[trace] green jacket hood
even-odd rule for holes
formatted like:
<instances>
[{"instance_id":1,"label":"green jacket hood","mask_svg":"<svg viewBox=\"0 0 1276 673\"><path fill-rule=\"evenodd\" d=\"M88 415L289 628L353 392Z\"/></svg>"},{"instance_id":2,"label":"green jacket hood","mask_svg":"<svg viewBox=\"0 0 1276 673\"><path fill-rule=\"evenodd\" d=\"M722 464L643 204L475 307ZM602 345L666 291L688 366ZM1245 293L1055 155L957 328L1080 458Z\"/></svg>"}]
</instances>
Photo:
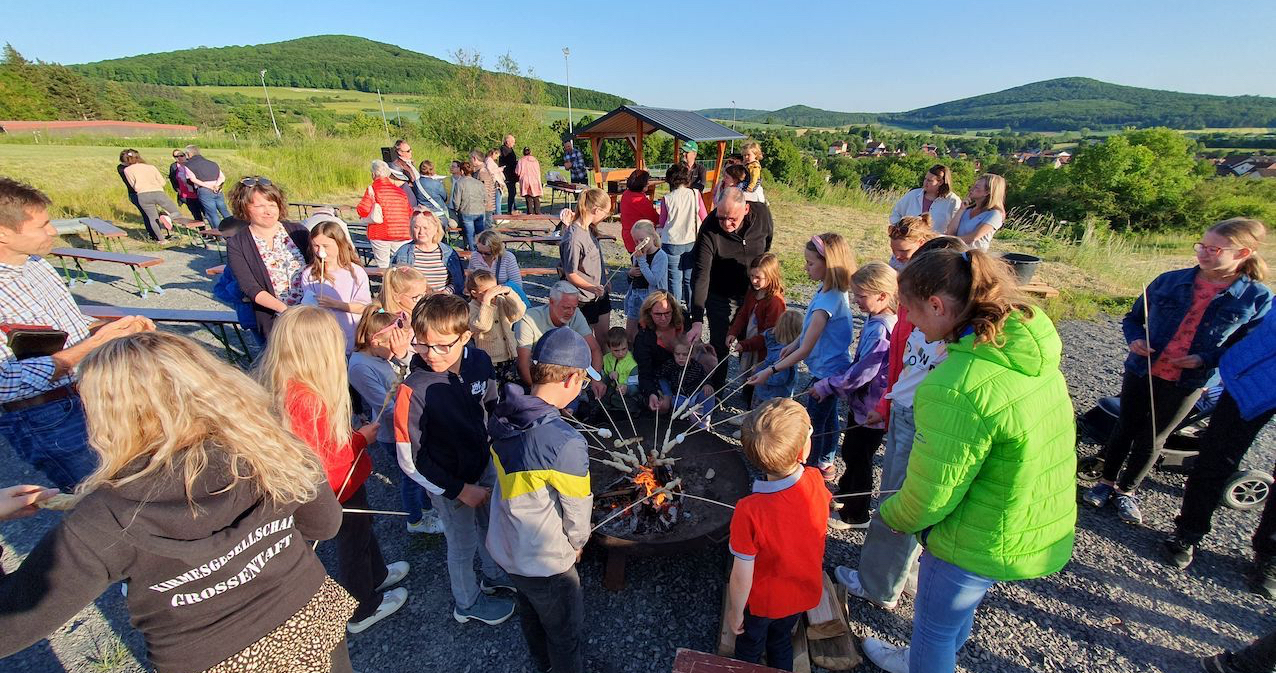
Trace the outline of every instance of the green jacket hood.
<instances>
[{"instance_id":1,"label":"green jacket hood","mask_svg":"<svg viewBox=\"0 0 1276 673\"><path fill-rule=\"evenodd\" d=\"M1042 309L1034 309L1034 315L1030 318L1020 311L1014 312L1006 319L1003 330L995 343L986 343L976 346L974 334L968 334L955 343L948 344L949 354L960 352L968 353L973 357L1033 377L1038 377L1058 369L1061 363L1062 345L1052 321L1040 318L1043 314Z\"/></svg>"}]
</instances>

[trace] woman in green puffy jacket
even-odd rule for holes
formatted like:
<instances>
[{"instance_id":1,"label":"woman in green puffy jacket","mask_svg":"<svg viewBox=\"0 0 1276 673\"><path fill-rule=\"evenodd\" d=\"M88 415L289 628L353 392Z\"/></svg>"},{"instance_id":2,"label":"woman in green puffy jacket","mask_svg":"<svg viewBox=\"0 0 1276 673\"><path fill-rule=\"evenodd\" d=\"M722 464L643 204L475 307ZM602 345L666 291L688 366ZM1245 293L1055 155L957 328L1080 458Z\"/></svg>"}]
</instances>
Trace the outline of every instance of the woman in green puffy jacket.
<instances>
[{"instance_id":1,"label":"woman in green puffy jacket","mask_svg":"<svg viewBox=\"0 0 1276 673\"><path fill-rule=\"evenodd\" d=\"M1006 264L984 252L938 250L914 259L899 277L900 299L915 326L930 340L945 339L949 356L918 387L914 401L916 434L903 488L880 505L881 520L897 531L917 535L923 547L911 646L897 647L872 638L864 642L865 652L878 666L892 673L947 673L955 670L956 654L969 636L977 606L994 582L1037 578L1059 571L1071 557L1076 516L1074 415L1060 366L1062 344L1050 318L1018 297Z\"/></svg>"}]
</instances>

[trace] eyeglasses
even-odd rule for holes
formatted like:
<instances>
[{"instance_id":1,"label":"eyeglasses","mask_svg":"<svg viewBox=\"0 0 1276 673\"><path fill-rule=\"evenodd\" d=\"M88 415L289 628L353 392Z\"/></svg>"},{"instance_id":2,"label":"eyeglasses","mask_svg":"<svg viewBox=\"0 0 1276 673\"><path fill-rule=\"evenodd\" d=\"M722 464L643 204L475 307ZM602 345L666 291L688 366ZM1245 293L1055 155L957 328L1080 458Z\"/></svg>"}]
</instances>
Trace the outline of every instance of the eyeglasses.
<instances>
[{"instance_id":1,"label":"eyeglasses","mask_svg":"<svg viewBox=\"0 0 1276 673\"><path fill-rule=\"evenodd\" d=\"M400 149L396 151L401 154L409 154L413 151L412 150L409 146L408 148L400 148Z\"/></svg>"},{"instance_id":2,"label":"eyeglasses","mask_svg":"<svg viewBox=\"0 0 1276 673\"><path fill-rule=\"evenodd\" d=\"M651 314L654 317L664 317L672 315L672 311L659 312L657 311L652 311Z\"/></svg>"},{"instance_id":3,"label":"eyeglasses","mask_svg":"<svg viewBox=\"0 0 1276 673\"><path fill-rule=\"evenodd\" d=\"M1223 251L1234 251L1240 249L1233 247L1223 247L1206 245L1202 243L1197 243L1193 245L1195 253L1207 252L1212 256L1217 256Z\"/></svg>"},{"instance_id":4,"label":"eyeglasses","mask_svg":"<svg viewBox=\"0 0 1276 673\"><path fill-rule=\"evenodd\" d=\"M448 344L439 344L435 345L420 343L414 339L410 345L417 351L428 350L439 355L444 355L451 351L460 341L465 334L461 334L452 342Z\"/></svg>"},{"instance_id":5,"label":"eyeglasses","mask_svg":"<svg viewBox=\"0 0 1276 673\"><path fill-rule=\"evenodd\" d=\"M404 312L400 311L396 316L394 322L374 334L370 337L369 341L374 341L381 336L391 330L398 329L402 329L406 326L408 319L408 315ZM374 313L389 313L384 309L379 309Z\"/></svg>"},{"instance_id":6,"label":"eyeglasses","mask_svg":"<svg viewBox=\"0 0 1276 673\"><path fill-rule=\"evenodd\" d=\"M251 177L246 177L240 180L239 184L250 187L257 186L271 186L273 183L267 178L259 176L255 176Z\"/></svg>"},{"instance_id":7,"label":"eyeglasses","mask_svg":"<svg viewBox=\"0 0 1276 673\"><path fill-rule=\"evenodd\" d=\"M172 154L173 158L185 158L187 154L180 152L176 152Z\"/></svg>"}]
</instances>

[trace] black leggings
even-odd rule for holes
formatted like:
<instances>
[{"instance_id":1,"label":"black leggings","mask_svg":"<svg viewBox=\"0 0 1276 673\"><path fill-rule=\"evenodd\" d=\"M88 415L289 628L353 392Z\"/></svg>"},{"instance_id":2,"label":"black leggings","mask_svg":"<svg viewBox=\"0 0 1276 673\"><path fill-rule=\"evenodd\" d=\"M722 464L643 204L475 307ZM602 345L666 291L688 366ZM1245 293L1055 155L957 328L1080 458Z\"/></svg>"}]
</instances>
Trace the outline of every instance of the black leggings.
<instances>
[{"instance_id":1,"label":"black leggings","mask_svg":"<svg viewBox=\"0 0 1276 673\"><path fill-rule=\"evenodd\" d=\"M880 446L885 434L885 429L860 427L850 427L844 432L841 452L846 468L838 483L839 494L868 492L872 490L873 457ZM841 512L841 518L847 522L866 522L869 518L870 494L844 499L844 506ZM847 425L853 425L853 418L850 418Z\"/></svg>"},{"instance_id":2,"label":"black leggings","mask_svg":"<svg viewBox=\"0 0 1276 673\"><path fill-rule=\"evenodd\" d=\"M337 581L360 603L350 621L360 621L372 615L380 605L383 593L375 589L387 578L387 568L373 530L372 515L345 513L335 539L338 571ZM365 486L361 486L342 506L351 508L369 509Z\"/></svg>"},{"instance_id":3,"label":"black leggings","mask_svg":"<svg viewBox=\"0 0 1276 673\"><path fill-rule=\"evenodd\" d=\"M1156 435L1152 436L1152 406L1149 402L1149 386L1147 376L1126 371L1122 380L1120 416L1103 452L1104 462L1103 479L1115 482L1121 491L1133 493L1153 468L1168 436L1190 412L1201 393L1201 388L1180 387L1177 383L1152 377L1152 394L1155 404Z\"/></svg>"}]
</instances>

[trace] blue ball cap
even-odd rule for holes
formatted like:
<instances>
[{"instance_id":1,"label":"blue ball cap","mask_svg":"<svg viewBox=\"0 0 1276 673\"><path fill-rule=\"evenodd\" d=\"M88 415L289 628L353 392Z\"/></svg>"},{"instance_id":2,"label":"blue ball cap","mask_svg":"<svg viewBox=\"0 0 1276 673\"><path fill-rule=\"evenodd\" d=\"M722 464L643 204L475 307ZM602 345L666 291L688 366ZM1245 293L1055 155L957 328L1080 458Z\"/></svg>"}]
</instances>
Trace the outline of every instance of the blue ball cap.
<instances>
[{"instance_id":1,"label":"blue ball cap","mask_svg":"<svg viewBox=\"0 0 1276 673\"><path fill-rule=\"evenodd\" d=\"M585 339L568 327L557 327L544 333L534 346L531 355L533 364L550 364L585 369L593 380L601 380L600 374L592 368L592 354Z\"/></svg>"}]
</instances>

